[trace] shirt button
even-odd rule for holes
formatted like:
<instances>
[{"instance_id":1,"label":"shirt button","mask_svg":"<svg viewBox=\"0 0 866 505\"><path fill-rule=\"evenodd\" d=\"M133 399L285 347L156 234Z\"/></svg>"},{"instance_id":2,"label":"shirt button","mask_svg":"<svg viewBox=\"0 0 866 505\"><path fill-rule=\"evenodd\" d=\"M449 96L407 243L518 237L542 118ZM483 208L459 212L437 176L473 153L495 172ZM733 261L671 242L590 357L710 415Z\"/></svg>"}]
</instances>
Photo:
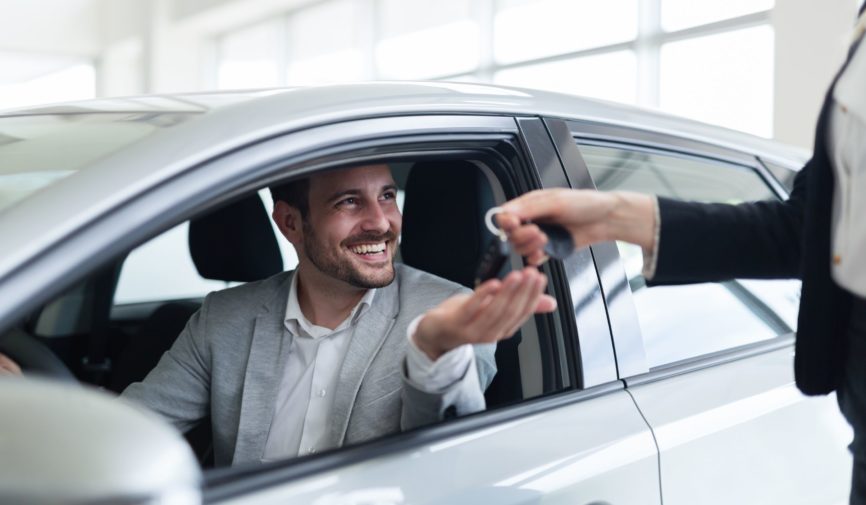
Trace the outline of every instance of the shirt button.
<instances>
[{"instance_id":1,"label":"shirt button","mask_svg":"<svg viewBox=\"0 0 866 505\"><path fill-rule=\"evenodd\" d=\"M316 449L311 447L311 448L308 449L307 453L311 455L316 453Z\"/></svg>"},{"instance_id":2,"label":"shirt button","mask_svg":"<svg viewBox=\"0 0 866 505\"><path fill-rule=\"evenodd\" d=\"M840 255L834 255L833 260L832 260L834 265L838 265L841 264L842 259Z\"/></svg>"},{"instance_id":3,"label":"shirt button","mask_svg":"<svg viewBox=\"0 0 866 505\"><path fill-rule=\"evenodd\" d=\"M325 397L327 393L325 389L321 389L318 393L318 396L321 397Z\"/></svg>"},{"instance_id":4,"label":"shirt button","mask_svg":"<svg viewBox=\"0 0 866 505\"><path fill-rule=\"evenodd\" d=\"M849 113L848 112L848 108L844 105L840 105L841 112L845 114Z\"/></svg>"}]
</instances>

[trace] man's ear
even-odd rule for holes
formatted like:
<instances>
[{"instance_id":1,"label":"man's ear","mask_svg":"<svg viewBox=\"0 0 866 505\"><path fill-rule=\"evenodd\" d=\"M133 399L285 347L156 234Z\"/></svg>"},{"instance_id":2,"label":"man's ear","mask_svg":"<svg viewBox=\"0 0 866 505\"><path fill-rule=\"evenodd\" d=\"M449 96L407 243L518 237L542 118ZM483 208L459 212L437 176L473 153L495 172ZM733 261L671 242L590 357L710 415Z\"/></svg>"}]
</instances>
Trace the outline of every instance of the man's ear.
<instances>
[{"instance_id":1,"label":"man's ear","mask_svg":"<svg viewBox=\"0 0 866 505\"><path fill-rule=\"evenodd\" d=\"M272 217L276 225L285 238L294 245L298 244L302 241L303 235L303 224L301 215L299 209L283 201L276 201L273 208Z\"/></svg>"}]
</instances>

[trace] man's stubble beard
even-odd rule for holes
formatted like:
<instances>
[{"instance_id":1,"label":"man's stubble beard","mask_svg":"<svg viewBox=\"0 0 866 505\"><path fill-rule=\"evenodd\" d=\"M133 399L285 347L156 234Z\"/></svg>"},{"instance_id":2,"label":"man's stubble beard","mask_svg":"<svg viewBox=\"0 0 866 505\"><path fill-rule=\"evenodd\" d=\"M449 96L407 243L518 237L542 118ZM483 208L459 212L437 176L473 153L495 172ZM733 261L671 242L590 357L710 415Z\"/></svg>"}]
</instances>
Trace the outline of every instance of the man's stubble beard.
<instances>
[{"instance_id":1,"label":"man's stubble beard","mask_svg":"<svg viewBox=\"0 0 866 505\"><path fill-rule=\"evenodd\" d=\"M387 268L387 272L384 278L373 278L366 276L360 271L355 266L349 259L337 254L332 253L326 245L321 244L317 235L307 219L303 219L304 243L304 251L306 256L317 269L329 276L347 283L355 287L365 289L372 289L384 287L393 282L395 276L394 261L393 256ZM377 237L369 236L360 237L361 240L375 241L380 240L390 243L393 239L393 235L390 231Z\"/></svg>"}]
</instances>

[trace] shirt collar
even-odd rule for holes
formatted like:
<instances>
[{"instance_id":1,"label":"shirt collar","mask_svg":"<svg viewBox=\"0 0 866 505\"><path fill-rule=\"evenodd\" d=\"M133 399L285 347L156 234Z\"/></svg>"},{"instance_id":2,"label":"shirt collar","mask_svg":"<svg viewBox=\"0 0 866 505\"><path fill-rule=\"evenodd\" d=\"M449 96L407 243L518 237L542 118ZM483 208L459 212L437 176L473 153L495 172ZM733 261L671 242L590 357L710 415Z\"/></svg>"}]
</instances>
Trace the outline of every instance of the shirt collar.
<instances>
[{"instance_id":1,"label":"shirt collar","mask_svg":"<svg viewBox=\"0 0 866 505\"><path fill-rule=\"evenodd\" d=\"M284 321L285 326L293 335L307 336L316 338L339 332L356 323L371 305L375 296L377 289L368 289L364 295L345 320L333 330L320 326L315 325L306 318L300 307L297 291L298 277L297 269L292 277Z\"/></svg>"}]
</instances>

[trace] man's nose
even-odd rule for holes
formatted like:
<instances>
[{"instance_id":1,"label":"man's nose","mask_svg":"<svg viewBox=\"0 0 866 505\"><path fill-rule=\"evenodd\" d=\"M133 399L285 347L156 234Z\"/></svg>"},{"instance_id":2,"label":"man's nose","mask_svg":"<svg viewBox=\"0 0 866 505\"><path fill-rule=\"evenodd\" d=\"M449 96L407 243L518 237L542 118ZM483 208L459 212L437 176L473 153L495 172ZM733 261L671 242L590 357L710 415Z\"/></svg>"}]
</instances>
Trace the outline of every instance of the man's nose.
<instances>
[{"instance_id":1,"label":"man's nose","mask_svg":"<svg viewBox=\"0 0 866 505\"><path fill-rule=\"evenodd\" d=\"M367 206L364 214L364 218L361 224L363 230L368 231L374 231L382 233L386 232L390 227L390 222L387 215L381 206L378 202L373 205Z\"/></svg>"}]
</instances>

